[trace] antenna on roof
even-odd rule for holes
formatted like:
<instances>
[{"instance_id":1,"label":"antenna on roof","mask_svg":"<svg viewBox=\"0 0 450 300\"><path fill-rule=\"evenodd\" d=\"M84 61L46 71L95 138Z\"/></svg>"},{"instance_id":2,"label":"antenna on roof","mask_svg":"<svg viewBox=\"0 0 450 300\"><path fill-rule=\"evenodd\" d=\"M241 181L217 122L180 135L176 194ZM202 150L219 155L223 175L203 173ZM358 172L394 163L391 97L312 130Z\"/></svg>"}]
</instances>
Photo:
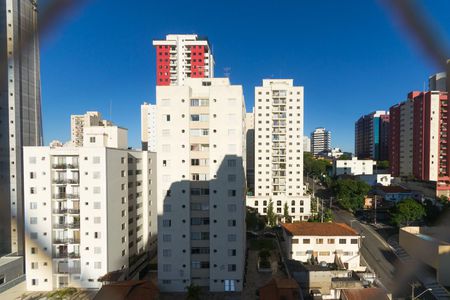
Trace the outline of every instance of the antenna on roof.
<instances>
[{"instance_id":1,"label":"antenna on roof","mask_svg":"<svg viewBox=\"0 0 450 300\"><path fill-rule=\"evenodd\" d=\"M224 76L228 78L230 77L231 71L231 67L224 67Z\"/></svg>"}]
</instances>

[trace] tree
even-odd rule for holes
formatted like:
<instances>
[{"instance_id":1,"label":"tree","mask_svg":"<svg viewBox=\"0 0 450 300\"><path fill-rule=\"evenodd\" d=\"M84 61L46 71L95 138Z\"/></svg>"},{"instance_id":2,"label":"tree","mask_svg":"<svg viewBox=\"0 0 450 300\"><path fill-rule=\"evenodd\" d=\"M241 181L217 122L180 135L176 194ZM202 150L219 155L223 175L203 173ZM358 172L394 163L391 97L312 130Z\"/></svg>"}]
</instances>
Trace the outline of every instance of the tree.
<instances>
[{"instance_id":1,"label":"tree","mask_svg":"<svg viewBox=\"0 0 450 300\"><path fill-rule=\"evenodd\" d=\"M363 207L364 202L364 198L370 190L372 188L366 183L358 180L348 179L338 179L333 186L333 189L338 199L339 204L344 208L350 211L355 211L358 209Z\"/></svg>"},{"instance_id":2,"label":"tree","mask_svg":"<svg viewBox=\"0 0 450 300\"><path fill-rule=\"evenodd\" d=\"M275 226L276 224L277 217L275 213L274 212L273 204L272 200L270 200L267 209L267 214L268 224L271 226Z\"/></svg>"},{"instance_id":3,"label":"tree","mask_svg":"<svg viewBox=\"0 0 450 300\"><path fill-rule=\"evenodd\" d=\"M284 222L287 223L291 223L292 221L291 216L289 214L288 208L288 204L286 203L285 202L283 210L283 214Z\"/></svg>"},{"instance_id":4,"label":"tree","mask_svg":"<svg viewBox=\"0 0 450 300\"><path fill-rule=\"evenodd\" d=\"M341 155L338 159L339 160L351 160L352 158L353 157L349 154L345 153Z\"/></svg>"},{"instance_id":5,"label":"tree","mask_svg":"<svg viewBox=\"0 0 450 300\"><path fill-rule=\"evenodd\" d=\"M377 161L376 165L377 169L381 169L385 170L389 168L389 161L385 160L383 161Z\"/></svg>"},{"instance_id":6,"label":"tree","mask_svg":"<svg viewBox=\"0 0 450 300\"><path fill-rule=\"evenodd\" d=\"M410 223L421 219L425 216L425 208L419 203L413 199L409 198L406 198L395 206L391 212L392 220L399 227L403 225L409 226Z\"/></svg>"},{"instance_id":7,"label":"tree","mask_svg":"<svg viewBox=\"0 0 450 300\"><path fill-rule=\"evenodd\" d=\"M189 300L199 300L200 298L201 288L198 286L192 283L190 285L186 287L187 291L187 295L186 299Z\"/></svg>"}]
</instances>

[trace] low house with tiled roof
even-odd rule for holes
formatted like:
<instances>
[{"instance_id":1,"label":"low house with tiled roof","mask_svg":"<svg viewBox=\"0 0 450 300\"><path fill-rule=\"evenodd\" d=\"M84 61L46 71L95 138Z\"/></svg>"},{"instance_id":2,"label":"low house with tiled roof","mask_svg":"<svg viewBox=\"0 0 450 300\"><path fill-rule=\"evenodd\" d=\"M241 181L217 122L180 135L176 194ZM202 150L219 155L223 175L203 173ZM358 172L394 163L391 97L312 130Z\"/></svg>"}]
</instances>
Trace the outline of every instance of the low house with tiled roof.
<instances>
[{"instance_id":1,"label":"low house with tiled roof","mask_svg":"<svg viewBox=\"0 0 450 300\"><path fill-rule=\"evenodd\" d=\"M358 271L364 269L360 264L360 257L361 237L354 229L343 223L326 223L304 222L296 223L283 223L282 225L286 251L288 259L300 261L304 263L317 264L321 263L334 264L340 269L344 269Z\"/></svg>"},{"instance_id":2,"label":"low house with tiled roof","mask_svg":"<svg viewBox=\"0 0 450 300\"><path fill-rule=\"evenodd\" d=\"M273 278L265 285L259 288L259 299L262 300L296 300L303 299L298 283L294 279L290 278Z\"/></svg>"}]
</instances>

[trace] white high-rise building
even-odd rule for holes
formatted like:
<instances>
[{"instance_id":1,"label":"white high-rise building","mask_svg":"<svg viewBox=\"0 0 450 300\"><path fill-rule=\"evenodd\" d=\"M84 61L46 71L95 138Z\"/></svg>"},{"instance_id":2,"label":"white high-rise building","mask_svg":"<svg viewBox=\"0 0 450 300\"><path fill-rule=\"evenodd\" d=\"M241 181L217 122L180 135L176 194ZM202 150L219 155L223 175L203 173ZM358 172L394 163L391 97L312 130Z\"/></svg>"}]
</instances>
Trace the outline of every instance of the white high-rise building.
<instances>
[{"instance_id":1,"label":"white high-rise building","mask_svg":"<svg viewBox=\"0 0 450 300\"><path fill-rule=\"evenodd\" d=\"M211 79L186 79L183 86L156 86L157 106L157 151L158 155L157 170L158 242L158 272L159 290L164 291L185 291L187 286L194 284L215 292L224 291L242 291L245 260L245 184L245 104L241 85L230 85L229 78L213 78Z\"/></svg>"},{"instance_id":2,"label":"white high-rise building","mask_svg":"<svg viewBox=\"0 0 450 300\"><path fill-rule=\"evenodd\" d=\"M156 105L145 103L141 105L141 135L142 149L147 150L152 152L156 152L156 143L157 145L156 138Z\"/></svg>"},{"instance_id":3,"label":"white high-rise building","mask_svg":"<svg viewBox=\"0 0 450 300\"><path fill-rule=\"evenodd\" d=\"M303 136L303 151L306 152L311 152L311 141L309 137L307 136Z\"/></svg>"},{"instance_id":4,"label":"white high-rise building","mask_svg":"<svg viewBox=\"0 0 450 300\"><path fill-rule=\"evenodd\" d=\"M214 78L214 61L211 48L207 38L201 37L195 34L171 34L166 36L166 40L154 40L153 45L156 49L156 81L157 86L166 85L183 85L187 78Z\"/></svg>"},{"instance_id":5,"label":"white high-rise building","mask_svg":"<svg viewBox=\"0 0 450 300\"><path fill-rule=\"evenodd\" d=\"M84 129L88 127L97 126L112 126L112 122L107 120L103 120L100 113L95 111L89 111L82 115L71 115L71 141L74 146L83 146Z\"/></svg>"},{"instance_id":6,"label":"white high-rise building","mask_svg":"<svg viewBox=\"0 0 450 300\"><path fill-rule=\"evenodd\" d=\"M313 154L313 155L317 155L319 152L332 149L331 148L331 132L329 131L324 128L316 128L311 134L311 150Z\"/></svg>"},{"instance_id":7,"label":"white high-rise building","mask_svg":"<svg viewBox=\"0 0 450 300\"><path fill-rule=\"evenodd\" d=\"M288 207L288 212L293 220L307 220L310 215L310 197L304 195L303 180L303 103L304 95L302 86L293 86L293 79L264 79L262 87L255 87L255 197L247 197L247 205L256 208L260 214L267 215L268 204L272 201L275 213L281 216L284 212L285 203Z\"/></svg>"},{"instance_id":8,"label":"white high-rise building","mask_svg":"<svg viewBox=\"0 0 450 300\"><path fill-rule=\"evenodd\" d=\"M47 291L65 287L100 288L102 283L97 280L110 272L122 270L121 278L125 279L131 277L142 269L142 265L149 261L149 251L155 252L156 244L156 218L155 183L156 154L145 151L128 150L127 141L127 130L116 126L93 126L84 128L84 143L83 147L63 146L59 143L52 143L54 147L24 147L24 160L25 238L25 266L27 277L27 291Z\"/></svg>"}]
</instances>

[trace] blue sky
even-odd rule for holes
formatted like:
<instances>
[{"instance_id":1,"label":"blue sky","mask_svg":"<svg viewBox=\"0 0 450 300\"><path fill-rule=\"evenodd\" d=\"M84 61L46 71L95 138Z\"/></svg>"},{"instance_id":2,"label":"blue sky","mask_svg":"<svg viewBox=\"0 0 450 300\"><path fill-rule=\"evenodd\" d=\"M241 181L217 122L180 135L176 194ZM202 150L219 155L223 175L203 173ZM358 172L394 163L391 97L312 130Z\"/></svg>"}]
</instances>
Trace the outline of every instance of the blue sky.
<instances>
[{"instance_id":1,"label":"blue sky","mask_svg":"<svg viewBox=\"0 0 450 300\"><path fill-rule=\"evenodd\" d=\"M429 75L438 71L409 36L391 18L379 1L348 0L344 1L268 0L178 1L142 1L94 0L64 16L54 29L41 38L41 67L44 132L45 144L54 139L65 141L70 139L70 115L83 113L88 110L97 110L116 124L129 129L129 144L137 148L140 144L140 104L145 101L153 103L155 98L155 52L152 46L152 39L160 39L170 33L195 33L208 36L212 44L216 62L215 77L223 76L224 68L231 68L231 83L243 85L248 111L254 104L254 86L260 85L263 78L293 78L295 84L305 86L305 134L309 134L315 127L323 126L332 131L332 144L353 152L354 123L360 115L376 110L384 109L404 99L410 90L422 89ZM450 1L446 0L423 1L427 14L432 17L441 35L450 37Z\"/></svg>"}]
</instances>

